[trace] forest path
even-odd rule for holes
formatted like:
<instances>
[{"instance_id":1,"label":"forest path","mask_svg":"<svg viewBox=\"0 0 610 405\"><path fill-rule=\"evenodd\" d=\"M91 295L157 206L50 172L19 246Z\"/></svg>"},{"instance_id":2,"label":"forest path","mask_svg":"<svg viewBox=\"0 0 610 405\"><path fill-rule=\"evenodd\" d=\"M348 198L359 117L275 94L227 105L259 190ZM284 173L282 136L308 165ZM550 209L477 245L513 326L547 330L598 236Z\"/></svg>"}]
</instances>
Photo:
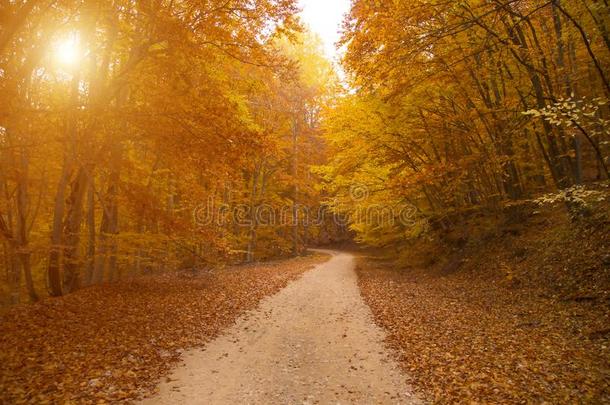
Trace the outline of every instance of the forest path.
<instances>
[{"instance_id":1,"label":"forest path","mask_svg":"<svg viewBox=\"0 0 610 405\"><path fill-rule=\"evenodd\" d=\"M350 254L332 251L321 251L331 255L330 260L317 266L276 294L263 300L258 309L245 314L223 334L202 348L184 353L184 362L161 386L157 395L144 401L145 404L316 404L356 403L361 404L403 404L420 402L411 392L404 376L383 345L384 332L374 324L370 310L361 298L354 269L354 257Z\"/></svg>"}]
</instances>

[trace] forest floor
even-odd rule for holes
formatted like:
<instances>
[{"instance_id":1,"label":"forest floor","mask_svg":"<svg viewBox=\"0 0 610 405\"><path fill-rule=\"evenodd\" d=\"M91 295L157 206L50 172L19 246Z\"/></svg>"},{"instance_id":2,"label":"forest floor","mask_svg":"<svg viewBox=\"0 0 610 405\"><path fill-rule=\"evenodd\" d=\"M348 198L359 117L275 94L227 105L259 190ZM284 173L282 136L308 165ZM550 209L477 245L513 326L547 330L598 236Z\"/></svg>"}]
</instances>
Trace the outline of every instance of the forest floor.
<instances>
[{"instance_id":1,"label":"forest floor","mask_svg":"<svg viewBox=\"0 0 610 405\"><path fill-rule=\"evenodd\" d=\"M400 264L376 253L360 258L357 270L361 291L378 324L389 332L387 343L398 351L403 369L413 377L412 383L429 401L442 403L610 403L610 233L607 219L593 219L594 226L581 227L569 221L564 213L554 210L546 213L537 213L518 226L492 226L492 232L453 252L441 252L438 246L415 246L412 253L406 251ZM477 233L472 224L467 233Z\"/></svg>"},{"instance_id":2,"label":"forest floor","mask_svg":"<svg viewBox=\"0 0 610 405\"><path fill-rule=\"evenodd\" d=\"M188 273L147 277L82 290L68 296L15 307L0 315L0 403L103 403L146 399L147 403L191 403L202 398L211 403L416 403L422 401L445 403L610 403L610 224L605 216L574 223L558 210L534 212L517 225L490 222L488 217L465 224L463 245L446 250L425 241L403 252L360 251L355 272L350 254L316 255L264 264L231 267L198 274Z\"/></svg>"},{"instance_id":3,"label":"forest floor","mask_svg":"<svg viewBox=\"0 0 610 405\"><path fill-rule=\"evenodd\" d=\"M198 274L189 273L143 277L135 280L88 288L61 298L47 298L38 303L11 308L0 316L0 403L12 404L27 403L104 403L132 400L152 392L161 378L167 375L180 358L183 350L205 344L234 322L245 311L255 308L264 297L274 294L318 263L328 260L328 256L318 254L299 258L262 264L231 267Z\"/></svg>"},{"instance_id":4,"label":"forest floor","mask_svg":"<svg viewBox=\"0 0 610 405\"><path fill-rule=\"evenodd\" d=\"M204 348L185 353L185 362L161 386L159 394L144 402L146 404L322 404L407 404L420 403L407 384L407 379L383 344L385 333L373 322L370 310L364 303L358 289L353 255L335 252L328 262L319 265L275 295L264 300L256 310L246 314L224 333Z\"/></svg>"}]
</instances>

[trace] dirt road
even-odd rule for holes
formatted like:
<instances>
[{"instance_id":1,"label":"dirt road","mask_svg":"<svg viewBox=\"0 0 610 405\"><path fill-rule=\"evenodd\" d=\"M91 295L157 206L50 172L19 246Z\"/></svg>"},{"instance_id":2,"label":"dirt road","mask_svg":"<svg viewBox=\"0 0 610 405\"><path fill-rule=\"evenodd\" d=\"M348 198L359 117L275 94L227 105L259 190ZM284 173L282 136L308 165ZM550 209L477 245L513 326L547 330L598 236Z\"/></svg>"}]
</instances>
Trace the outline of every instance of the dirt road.
<instances>
[{"instance_id":1,"label":"dirt road","mask_svg":"<svg viewBox=\"0 0 610 405\"><path fill-rule=\"evenodd\" d=\"M145 404L346 404L402 404L419 403L407 384L406 378L383 346L384 333L372 322L370 311L361 298L354 269L354 259L350 254L327 251L332 256L329 261L316 267L275 295L265 299L257 310L246 314L222 335L201 349L184 353L184 362L160 387L158 395L144 401Z\"/></svg>"}]
</instances>

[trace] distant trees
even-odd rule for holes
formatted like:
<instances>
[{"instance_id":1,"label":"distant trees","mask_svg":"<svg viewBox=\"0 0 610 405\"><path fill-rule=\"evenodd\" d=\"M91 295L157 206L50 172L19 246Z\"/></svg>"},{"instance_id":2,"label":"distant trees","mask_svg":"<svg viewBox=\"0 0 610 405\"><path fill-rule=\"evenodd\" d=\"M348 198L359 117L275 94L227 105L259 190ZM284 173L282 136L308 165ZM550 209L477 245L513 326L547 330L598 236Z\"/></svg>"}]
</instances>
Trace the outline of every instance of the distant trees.
<instances>
[{"instance_id":1,"label":"distant trees","mask_svg":"<svg viewBox=\"0 0 610 405\"><path fill-rule=\"evenodd\" d=\"M610 10L607 2L546 0L430 1L363 1L356 1L346 21L343 43L347 48L344 64L356 92L340 101L328 117L328 136L337 152L325 172L330 189L346 200L352 184L364 184L386 204L412 204L418 213L441 227L451 226L451 218L473 210L494 210L551 190L560 190L587 182L608 179L609 132L608 127L610 89L608 85L610 54L607 35ZM355 225L364 240L379 232L378 223ZM390 239L410 231L388 227L384 234ZM338 204L337 209L353 213L354 205Z\"/></svg>"},{"instance_id":2,"label":"distant trees","mask_svg":"<svg viewBox=\"0 0 610 405\"><path fill-rule=\"evenodd\" d=\"M321 60L319 47L311 37L300 34L294 1L261 0L254 3L245 0L200 2L119 0L104 2L84 0L62 2L27 0L3 3L0 39L0 241L5 293L17 301L23 283L34 300L45 287L52 296L67 294L85 285L113 281L130 274L142 274L162 268L174 268L198 262L230 260L235 257L252 260L285 253L291 249L283 244L291 224L260 229L254 220L249 228L230 224L198 226L193 219L193 211L210 199L232 206L246 202L254 207L265 201L291 202L295 185L309 183L307 164L315 159L306 151L318 143L318 120L314 117L333 78L331 66ZM316 191L299 185L299 199L315 198ZM303 247L305 230L301 225L297 230L297 251ZM313 63L324 71L311 72Z\"/></svg>"}]
</instances>

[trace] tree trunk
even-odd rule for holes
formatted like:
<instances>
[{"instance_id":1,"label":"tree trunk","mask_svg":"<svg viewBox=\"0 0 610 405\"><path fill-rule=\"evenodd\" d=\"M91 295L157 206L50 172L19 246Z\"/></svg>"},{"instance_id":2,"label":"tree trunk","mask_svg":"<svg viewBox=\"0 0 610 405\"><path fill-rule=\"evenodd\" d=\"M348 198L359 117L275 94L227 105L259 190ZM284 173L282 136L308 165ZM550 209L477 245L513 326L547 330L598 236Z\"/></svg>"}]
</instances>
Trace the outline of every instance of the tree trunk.
<instances>
[{"instance_id":1,"label":"tree trunk","mask_svg":"<svg viewBox=\"0 0 610 405\"><path fill-rule=\"evenodd\" d=\"M78 251L80 242L80 236L83 214L84 198L87 192L90 167L89 168L81 167L78 171L71 184L71 192L68 201L68 210L64 224L63 237L65 247L64 256L64 292L68 293L74 291L80 287L80 268L81 268Z\"/></svg>"},{"instance_id":2,"label":"tree trunk","mask_svg":"<svg viewBox=\"0 0 610 405\"><path fill-rule=\"evenodd\" d=\"M19 164L20 168L17 181L17 241L19 257L25 278L27 291L29 296L32 301L37 301L38 299L33 282L31 270L31 253L28 244L27 230L28 194L27 188L28 182L28 158L25 149L21 147L20 160Z\"/></svg>"},{"instance_id":3,"label":"tree trunk","mask_svg":"<svg viewBox=\"0 0 610 405\"><path fill-rule=\"evenodd\" d=\"M87 192L87 234L88 238L87 243L87 249L86 264L83 284L87 286L92 284L93 280L95 261L96 235L95 222L95 206L94 179L92 176L89 181Z\"/></svg>"},{"instance_id":4,"label":"tree trunk","mask_svg":"<svg viewBox=\"0 0 610 405\"><path fill-rule=\"evenodd\" d=\"M292 244L293 242L292 252L294 256L298 256L299 252L299 228L298 224L299 220L298 215L298 177L297 179L298 171L298 136L297 119L295 114L292 125L292 141L293 145L292 158L293 193L292 216Z\"/></svg>"},{"instance_id":5,"label":"tree trunk","mask_svg":"<svg viewBox=\"0 0 610 405\"><path fill-rule=\"evenodd\" d=\"M52 230L51 231L51 245L48 263L48 276L49 292L51 296L60 296L63 294L61 274L61 260L64 246L63 233L63 226L65 206L65 198L66 188L70 180L71 175L76 157L76 149L77 127L76 117L73 110L68 113L66 120L66 133L68 140L67 149L65 153L62 171L58 185L55 198ZM79 88L80 76L76 73L72 80L71 86L70 107L76 106L79 96Z\"/></svg>"},{"instance_id":6,"label":"tree trunk","mask_svg":"<svg viewBox=\"0 0 610 405\"><path fill-rule=\"evenodd\" d=\"M259 165L257 165L254 170L252 176L252 180L250 200L250 220L249 237L247 249L246 260L247 263L250 263L254 261L254 251L256 243L256 232L258 215L257 208L258 204L257 203L258 181L259 173Z\"/></svg>"},{"instance_id":7,"label":"tree trunk","mask_svg":"<svg viewBox=\"0 0 610 405\"><path fill-rule=\"evenodd\" d=\"M4 213L0 211L0 239L4 240L6 273L6 278L9 289L10 299L10 304L17 304L20 300L20 272L16 257L15 246L16 242L13 236L13 216L10 210L11 197L8 188L5 168L9 167L8 163L3 160L0 169L0 189L9 209L6 215L6 221L4 217Z\"/></svg>"}]
</instances>

